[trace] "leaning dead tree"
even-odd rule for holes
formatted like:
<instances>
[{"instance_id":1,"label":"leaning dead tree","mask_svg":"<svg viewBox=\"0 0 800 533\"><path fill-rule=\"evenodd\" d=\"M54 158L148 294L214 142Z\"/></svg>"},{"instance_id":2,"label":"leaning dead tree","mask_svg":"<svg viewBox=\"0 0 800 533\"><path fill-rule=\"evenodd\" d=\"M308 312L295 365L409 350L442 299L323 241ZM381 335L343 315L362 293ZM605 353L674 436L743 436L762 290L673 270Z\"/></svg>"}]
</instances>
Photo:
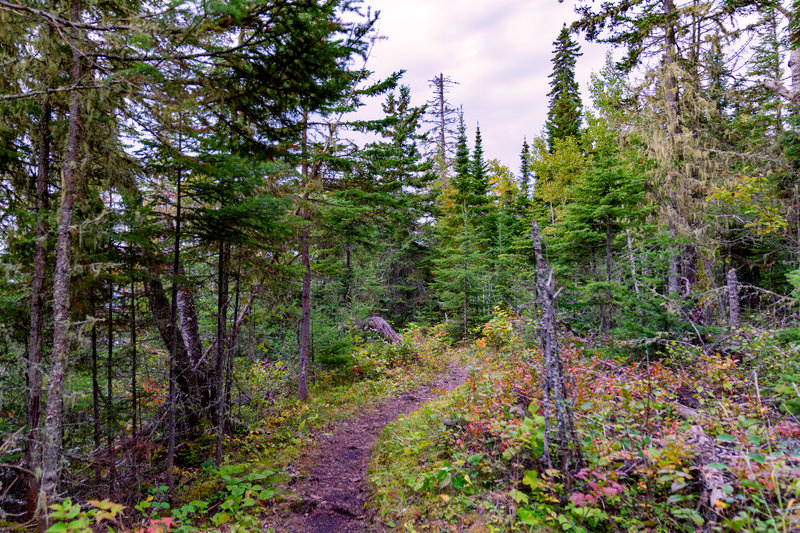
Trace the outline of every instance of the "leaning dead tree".
<instances>
[{"instance_id":1,"label":"leaning dead tree","mask_svg":"<svg viewBox=\"0 0 800 533\"><path fill-rule=\"evenodd\" d=\"M537 265L536 272L539 306L541 312L539 335L541 340L544 363L544 402L543 407L545 422L544 447L544 462L548 468L553 468L553 461L550 452L550 444L553 440L551 416L555 418L557 436L558 456L561 471L566 483L571 478L568 474L580 467L583 461L581 447L575 430L572 411L565 380L563 366L558 343L555 313L555 302L561 289L555 291L555 284L553 270L548 268L542 250L542 244L538 223L534 217L532 224L532 237Z\"/></svg>"},{"instance_id":2,"label":"leaning dead tree","mask_svg":"<svg viewBox=\"0 0 800 533\"><path fill-rule=\"evenodd\" d=\"M374 316L366 319L364 323L365 327L378 333L387 343L394 344L402 344L402 339L384 319L380 317Z\"/></svg>"}]
</instances>

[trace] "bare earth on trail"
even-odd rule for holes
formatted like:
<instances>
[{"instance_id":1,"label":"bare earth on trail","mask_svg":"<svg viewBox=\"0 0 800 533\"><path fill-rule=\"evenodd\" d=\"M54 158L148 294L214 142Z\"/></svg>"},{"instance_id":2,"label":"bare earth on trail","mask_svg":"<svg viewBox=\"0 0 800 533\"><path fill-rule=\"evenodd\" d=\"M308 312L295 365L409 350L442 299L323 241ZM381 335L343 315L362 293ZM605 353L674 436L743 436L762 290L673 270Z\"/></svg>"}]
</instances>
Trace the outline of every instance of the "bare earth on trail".
<instances>
[{"instance_id":1,"label":"bare earth on trail","mask_svg":"<svg viewBox=\"0 0 800 533\"><path fill-rule=\"evenodd\" d=\"M368 495L366 477L370 454L376 439L385 426L396 419L399 415L411 413L436 396L434 390L450 391L464 382L468 374L466 368L452 367L449 372L430 383L391 399L351 419L339 423L332 435L322 436L319 447L306 459L302 478L289 490L302 498L293 505L294 512L271 517L269 525L279 532L306 533L343 533L372 531L365 507Z\"/></svg>"}]
</instances>

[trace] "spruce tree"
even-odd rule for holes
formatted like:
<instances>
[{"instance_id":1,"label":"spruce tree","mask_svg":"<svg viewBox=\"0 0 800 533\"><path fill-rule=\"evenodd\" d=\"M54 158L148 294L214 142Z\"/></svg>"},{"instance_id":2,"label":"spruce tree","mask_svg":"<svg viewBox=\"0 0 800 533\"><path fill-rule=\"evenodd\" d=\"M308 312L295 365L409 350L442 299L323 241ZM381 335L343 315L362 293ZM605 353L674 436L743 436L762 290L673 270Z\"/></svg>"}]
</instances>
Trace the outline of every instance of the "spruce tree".
<instances>
[{"instance_id":1,"label":"spruce tree","mask_svg":"<svg viewBox=\"0 0 800 533\"><path fill-rule=\"evenodd\" d=\"M459 115L458 133L456 143L455 155L453 164L454 174L451 181L451 184L455 192L454 202L465 204L470 203L471 184L470 169L470 154L469 150L465 124L462 111Z\"/></svg>"},{"instance_id":2,"label":"spruce tree","mask_svg":"<svg viewBox=\"0 0 800 533\"><path fill-rule=\"evenodd\" d=\"M410 88L402 85L398 90L388 93L382 107L385 117L375 123L379 140L368 143L356 156L353 168L344 173L340 186L326 197L329 207L321 217L319 248L329 276L320 285L320 308L324 309L331 326L362 321L368 316L380 315L395 327L413 319L428 296L421 289L429 276L424 265L430 252L420 234L421 226L432 217L433 201L430 183L436 176L432 171L432 163L422 156L419 147L425 136L419 131L425 108L412 106Z\"/></svg>"},{"instance_id":3,"label":"spruce tree","mask_svg":"<svg viewBox=\"0 0 800 533\"><path fill-rule=\"evenodd\" d=\"M548 95L550 99L546 127L548 147L552 152L556 140L571 136L576 137L580 135L582 107L578 84L575 79L575 66L577 57L581 56L580 48L572 39L565 24L554 42L553 71L549 76L551 89Z\"/></svg>"},{"instance_id":4,"label":"spruce tree","mask_svg":"<svg viewBox=\"0 0 800 533\"><path fill-rule=\"evenodd\" d=\"M616 280L615 256L626 243L620 238L628 229L640 228L648 211L643 207L645 199L645 176L640 164L632 165L617 144L617 137L604 120L593 120L586 136L592 136L592 157L585 170L577 179L573 189L573 201L566 205L563 218L556 225L557 237L553 244L553 251L561 270L560 278L572 281L582 303L597 307L601 332L606 333L613 327L614 305L619 299L621 285Z\"/></svg>"},{"instance_id":5,"label":"spruce tree","mask_svg":"<svg viewBox=\"0 0 800 533\"><path fill-rule=\"evenodd\" d=\"M473 197L472 201L475 205L479 205L487 201L486 195L489 189L487 170L487 165L484 159L480 127L478 126L476 130L474 147L470 167L470 176L472 181Z\"/></svg>"},{"instance_id":6,"label":"spruce tree","mask_svg":"<svg viewBox=\"0 0 800 533\"><path fill-rule=\"evenodd\" d=\"M529 188L531 184L530 151L530 147L526 139L524 138L520 155L520 191L523 198L526 199L529 197Z\"/></svg>"},{"instance_id":7,"label":"spruce tree","mask_svg":"<svg viewBox=\"0 0 800 533\"><path fill-rule=\"evenodd\" d=\"M453 176L442 201L442 213L437 226L440 242L439 257L435 261L435 284L440 304L444 312L460 318L450 322L459 329L458 336L466 338L472 327L486 318L491 309L486 288L487 277L492 267L486 257L493 225L489 216L488 177L486 165L484 161L479 129L476 133L476 145L471 157L462 113L460 117Z\"/></svg>"}]
</instances>

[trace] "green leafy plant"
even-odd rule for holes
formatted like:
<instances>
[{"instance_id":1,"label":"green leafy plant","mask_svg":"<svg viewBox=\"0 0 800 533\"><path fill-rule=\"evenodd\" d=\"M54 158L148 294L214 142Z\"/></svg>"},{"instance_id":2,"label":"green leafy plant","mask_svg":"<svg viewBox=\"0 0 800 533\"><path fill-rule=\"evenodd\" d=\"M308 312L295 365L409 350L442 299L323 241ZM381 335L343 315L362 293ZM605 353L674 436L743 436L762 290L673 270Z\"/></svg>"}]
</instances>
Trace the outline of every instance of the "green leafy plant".
<instances>
[{"instance_id":1,"label":"green leafy plant","mask_svg":"<svg viewBox=\"0 0 800 533\"><path fill-rule=\"evenodd\" d=\"M51 512L49 516L53 523L46 531L46 533L76 532L85 533L90 533L100 526L105 525L108 531L114 530L107 524L111 523L118 524L118 519L123 515L124 506L107 500L92 500L88 502L92 507L85 510L79 503L73 503L70 498L66 498L62 503L50 505Z\"/></svg>"}]
</instances>

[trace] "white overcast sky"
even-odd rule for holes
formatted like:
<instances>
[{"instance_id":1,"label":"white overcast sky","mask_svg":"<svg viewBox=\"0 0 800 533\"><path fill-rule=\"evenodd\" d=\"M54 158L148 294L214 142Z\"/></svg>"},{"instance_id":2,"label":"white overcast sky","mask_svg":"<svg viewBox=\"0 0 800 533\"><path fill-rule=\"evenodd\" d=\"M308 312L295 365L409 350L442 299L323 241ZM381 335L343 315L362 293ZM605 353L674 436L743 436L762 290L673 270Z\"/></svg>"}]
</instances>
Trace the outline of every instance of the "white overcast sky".
<instances>
[{"instance_id":1,"label":"white overcast sky","mask_svg":"<svg viewBox=\"0 0 800 533\"><path fill-rule=\"evenodd\" d=\"M524 136L531 139L541 133L547 114L548 75L551 71L552 45L564 23L575 19L572 1L559 3L555 0L365 0L367 5L380 12L378 30L386 38L376 43L367 66L380 77L401 69L407 70L401 82L410 86L414 105L424 104L433 95L427 81L441 72L460 84L453 87L449 97L452 106L463 105L471 146L476 125L480 123L486 159L497 158L517 174L519 167L519 154ZM605 63L605 47L587 44L579 39L584 55L577 60L576 75L583 93L584 107L588 105L587 84L590 73L598 71Z\"/></svg>"}]
</instances>

